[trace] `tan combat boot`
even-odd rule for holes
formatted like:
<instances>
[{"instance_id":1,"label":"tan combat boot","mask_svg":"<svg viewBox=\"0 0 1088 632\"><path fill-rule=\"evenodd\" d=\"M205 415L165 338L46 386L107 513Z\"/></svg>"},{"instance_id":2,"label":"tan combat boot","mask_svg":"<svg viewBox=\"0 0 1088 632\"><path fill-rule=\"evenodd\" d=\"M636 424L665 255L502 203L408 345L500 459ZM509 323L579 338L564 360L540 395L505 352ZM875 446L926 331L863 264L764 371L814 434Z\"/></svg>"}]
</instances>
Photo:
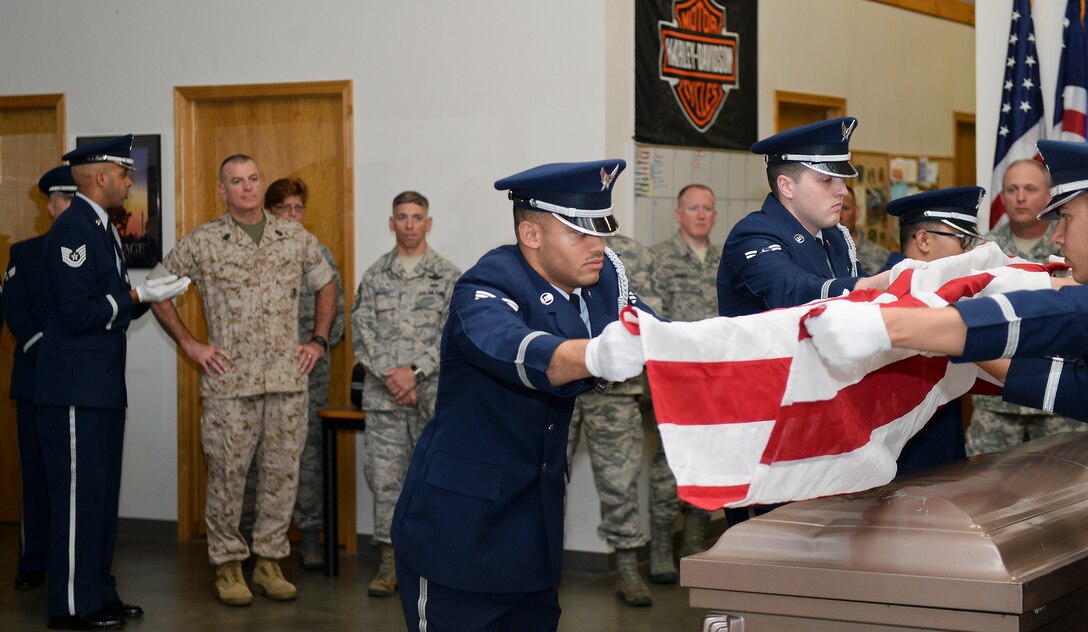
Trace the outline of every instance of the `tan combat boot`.
<instances>
[{"instance_id":1,"label":"tan combat boot","mask_svg":"<svg viewBox=\"0 0 1088 632\"><path fill-rule=\"evenodd\" d=\"M397 583L393 548L391 544L382 543L380 546L380 563L379 568L375 576L368 585L367 591L369 596L382 597L393 595L397 587Z\"/></svg>"},{"instance_id":2,"label":"tan combat boot","mask_svg":"<svg viewBox=\"0 0 1088 632\"><path fill-rule=\"evenodd\" d=\"M616 553L617 573L616 592L627 605L638 607L652 606L651 596L639 573L636 550L630 549L618 549Z\"/></svg>"},{"instance_id":3,"label":"tan combat boot","mask_svg":"<svg viewBox=\"0 0 1088 632\"><path fill-rule=\"evenodd\" d=\"M297 596L297 588L285 579L283 575L277 560L262 557L258 557L253 574L254 585L257 592L264 594L271 599L281 601L294 600Z\"/></svg>"},{"instance_id":4,"label":"tan combat boot","mask_svg":"<svg viewBox=\"0 0 1088 632\"><path fill-rule=\"evenodd\" d=\"M674 520L656 520L651 523L651 539L649 580L654 583L667 584L675 584L678 578L678 574L673 557Z\"/></svg>"},{"instance_id":5,"label":"tan combat boot","mask_svg":"<svg viewBox=\"0 0 1088 632\"><path fill-rule=\"evenodd\" d=\"M709 512L695 508L688 508L684 510L685 520L680 556L685 557L706 551L706 534L709 522Z\"/></svg>"},{"instance_id":6,"label":"tan combat boot","mask_svg":"<svg viewBox=\"0 0 1088 632\"><path fill-rule=\"evenodd\" d=\"M216 566L216 573L217 579L215 583L220 603L230 606L249 606L252 602L252 594L245 582L240 561L231 561Z\"/></svg>"}]
</instances>

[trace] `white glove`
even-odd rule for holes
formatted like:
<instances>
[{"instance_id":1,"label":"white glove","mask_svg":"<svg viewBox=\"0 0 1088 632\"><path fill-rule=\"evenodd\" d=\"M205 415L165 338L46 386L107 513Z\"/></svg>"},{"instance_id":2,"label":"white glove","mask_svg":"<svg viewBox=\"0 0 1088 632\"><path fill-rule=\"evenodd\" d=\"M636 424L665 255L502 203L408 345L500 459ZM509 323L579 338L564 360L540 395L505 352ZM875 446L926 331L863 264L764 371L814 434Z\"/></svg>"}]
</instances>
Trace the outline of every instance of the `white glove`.
<instances>
[{"instance_id":1,"label":"white glove","mask_svg":"<svg viewBox=\"0 0 1088 632\"><path fill-rule=\"evenodd\" d=\"M585 362L587 369L592 375L615 382L620 382L636 376L642 372L645 360L641 339L628 331L622 322L616 321L606 326L600 335L591 339L586 348L585 355Z\"/></svg>"},{"instance_id":2,"label":"white glove","mask_svg":"<svg viewBox=\"0 0 1088 632\"><path fill-rule=\"evenodd\" d=\"M171 299L184 293L188 288L191 282L190 278L186 276L179 278L175 275L168 276L145 280L145 283L135 288L140 302L145 303L158 302Z\"/></svg>"},{"instance_id":3,"label":"white glove","mask_svg":"<svg viewBox=\"0 0 1088 632\"><path fill-rule=\"evenodd\" d=\"M838 300L825 303L819 306L825 309L820 315L807 317L805 325L820 356L832 366L848 366L875 354L893 348L878 305Z\"/></svg>"},{"instance_id":4,"label":"white glove","mask_svg":"<svg viewBox=\"0 0 1088 632\"><path fill-rule=\"evenodd\" d=\"M928 262L924 261L911 259L907 258L894 265L891 269L891 273L890 277L893 282L896 279L906 270L923 270L928 268Z\"/></svg>"}]
</instances>

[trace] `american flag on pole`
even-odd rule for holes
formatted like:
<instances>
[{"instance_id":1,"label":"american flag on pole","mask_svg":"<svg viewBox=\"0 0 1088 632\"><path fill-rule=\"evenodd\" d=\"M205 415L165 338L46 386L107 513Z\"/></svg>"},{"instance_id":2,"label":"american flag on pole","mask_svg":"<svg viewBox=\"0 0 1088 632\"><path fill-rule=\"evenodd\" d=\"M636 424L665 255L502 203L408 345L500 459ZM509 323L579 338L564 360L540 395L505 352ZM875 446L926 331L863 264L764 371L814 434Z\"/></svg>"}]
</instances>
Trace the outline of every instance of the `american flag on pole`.
<instances>
[{"instance_id":1,"label":"american flag on pole","mask_svg":"<svg viewBox=\"0 0 1088 632\"><path fill-rule=\"evenodd\" d=\"M924 426L938 408L969 391L981 376L975 364L950 364L947 358L894 349L843 369L824 364L800 323L819 302L811 304L740 317L666 323L641 314L638 323L663 447L682 499L705 509L775 503L864 490L890 482L896 472L896 460L906 441ZM1048 267L1009 258L992 242L969 253L932 262L927 269L901 271L887 292L859 291L832 300L870 301L877 304L915 307L942 306L961 298L1050 286Z\"/></svg>"},{"instance_id":2,"label":"american flag on pole","mask_svg":"<svg viewBox=\"0 0 1088 632\"><path fill-rule=\"evenodd\" d=\"M1004 173L1008 164L1017 160L1037 157L1036 141L1043 137L1044 119L1043 101L1040 87L1038 58L1036 48L1030 0L1014 0L1008 46L991 185L989 191L992 197L989 222L991 228L1006 221L1004 208L1000 195Z\"/></svg>"},{"instance_id":3,"label":"american flag on pole","mask_svg":"<svg viewBox=\"0 0 1088 632\"><path fill-rule=\"evenodd\" d=\"M1085 0L1068 0L1063 26L1063 45L1057 79L1052 138L1059 140L1078 141L1086 141L1086 113L1088 113L1088 74L1085 69L1088 62L1088 50L1085 33Z\"/></svg>"}]
</instances>

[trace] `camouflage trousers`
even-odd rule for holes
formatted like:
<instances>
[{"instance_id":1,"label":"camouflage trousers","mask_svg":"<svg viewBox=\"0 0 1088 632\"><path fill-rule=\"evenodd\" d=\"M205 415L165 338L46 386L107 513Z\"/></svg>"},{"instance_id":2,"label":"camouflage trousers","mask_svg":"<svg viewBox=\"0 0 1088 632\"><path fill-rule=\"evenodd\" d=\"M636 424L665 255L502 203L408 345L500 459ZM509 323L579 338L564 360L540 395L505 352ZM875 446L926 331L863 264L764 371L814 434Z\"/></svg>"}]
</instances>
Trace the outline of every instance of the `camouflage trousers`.
<instances>
[{"instance_id":1,"label":"camouflage trousers","mask_svg":"<svg viewBox=\"0 0 1088 632\"><path fill-rule=\"evenodd\" d=\"M323 528L323 453L321 420L317 411L328 406L329 366L325 357L310 374L307 424L306 435L299 466L299 483L293 518L295 525L301 530L315 530ZM240 525L243 536L250 540L255 516L257 477L257 465L254 461L247 472L243 509ZM324 374L318 374L323 362Z\"/></svg>"},{"instance_id":2,"label":"camouflage trousers","mask_svg":"<svg viewBox=\"0 0 1088 632\"><path fill-rule=\"evenodd\" d=\"M277 559L285 558L291 550L287 535L298 487L299 458L302 450L308 394L304 391L295 393L275 393L239 398L205 398L201 427L201 437L207 469L205 516L210 561L214 565L249 558L250 550L239 529L247 470L252 462L257 462L256 504L252 551L262 557Z\"/></svg>"},{"instance_id":3,"label":"camouflage trousers","mask_svg":"<svg viewBox=\"0 0 1088 632\"><path fill-rule=\"evenodd\" d=\"M677 487L675 478L668 464L653 408L649 398L644 396L642 404L643 415L647 424L653 427L656 440L649 473L649 498L651 522L674 522L682 508L688 512L705 512L680 500L677 494Z\"/></svg>"},{"instance_id":4,"label":"camouflage trousers","mask_svg":"<svg viewBox=\"0 0 1088 632\"><path fill-rule=\"evenodd\" d=\"M374 535L371 542L391 544L390 530L396 503L401 492L412 452L427 421L418 410L414 409L383 411L367 411L366 418L364 472L369 486L374 496Z\"/></svg>"},{"instance_id":5,"label":"camouflage trousers","mask_svg":"<svg viewBox=\"0 0 1088 632\"><path fill-rule=\"evenodd\" d=\"M1026 415L993 411L975 406L972 416L972 421L966 436L966 449L968 456L998 451L1025 442L1061 432L1088 430L1088 424L1056 415L1044 413Z\"/></svg>"},{"instance_id":6,"label":"camouflage trousers","mask_svg":"<svg viewBox=\"0 0 1088 632\"><path fill-rule=\"evenodd\" d=\"M593 393L578 395L569 431L567 453L569 463L578 446L580 434L584 430L588 445L593 472L600 503L601 522L597 533L616 549L629 549L645 545L647 538L640 528L638 505L638 480L642 466L644 445L642 424L637 395L604 395Z\"/></svg>"}]
</instances>

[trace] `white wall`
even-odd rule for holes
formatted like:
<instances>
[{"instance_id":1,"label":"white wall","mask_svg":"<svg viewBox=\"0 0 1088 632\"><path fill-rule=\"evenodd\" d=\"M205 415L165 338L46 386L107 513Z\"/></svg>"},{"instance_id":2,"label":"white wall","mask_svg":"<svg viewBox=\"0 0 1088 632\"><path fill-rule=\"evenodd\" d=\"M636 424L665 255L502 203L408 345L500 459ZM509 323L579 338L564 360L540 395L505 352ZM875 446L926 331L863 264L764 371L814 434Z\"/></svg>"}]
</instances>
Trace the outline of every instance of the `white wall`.
<instances>
[{"instance_id":1,"label":"white wall","mask_svg":"<svg viewBox=\"0 0 1088 632\"><path fill-rule=\"evenodd\" d=\"M0 95L67 93L69 148L77 136L131 132L162 135L164 247L175 242L173 86L352 79L354 83L355 113L356 270L353 285L367 265L392 245L385 221L393 194L410 187L429 196L435 223L430 243L464 269L489 247L512 241L508 201L491 187L494 180L537 163L633 156L633 4L626 0L465 0L455 3L386 3L331 0L302 4L282 1L40 0L0 3ZM974 111L970 28L861 0L762 0L759 4L760 136L772 133L774 89L842 96L861 123L854 142L859 149L938 155L951 154L951 110ZM121 508L124 517L176 520L176 358L173 347L149 317L131 329L129 368L130 405ZM567 548L589 552L607 549L596 534L597 502L583 448L575 460L568 510ZM615 198L623 231L631 235L634 201L628 174ZM360 533L372 533L370 497L360 466L358 474Z\"/></svg>"},{"instance_id":2,"label":"white wall","mask_svg":"<svg viewBox=\"0 0 1088 632\"><path fill-rule=\"evenodd\" d=\"M988 190L987 200L991 199L989 194L1004 73L1013 0L988 0L976 4L976 36L977 80L976 87L977 111L976 124L977 172L978 184ZM1035 30L1041 86L1048 128L1053 115L1056 80L1062 45L1062 24L1067 0L1034 0L1032 10ZM984 209L987 223L989 203L985 202L979 214L981 226Z\"/></svg>"}]
</instances>

